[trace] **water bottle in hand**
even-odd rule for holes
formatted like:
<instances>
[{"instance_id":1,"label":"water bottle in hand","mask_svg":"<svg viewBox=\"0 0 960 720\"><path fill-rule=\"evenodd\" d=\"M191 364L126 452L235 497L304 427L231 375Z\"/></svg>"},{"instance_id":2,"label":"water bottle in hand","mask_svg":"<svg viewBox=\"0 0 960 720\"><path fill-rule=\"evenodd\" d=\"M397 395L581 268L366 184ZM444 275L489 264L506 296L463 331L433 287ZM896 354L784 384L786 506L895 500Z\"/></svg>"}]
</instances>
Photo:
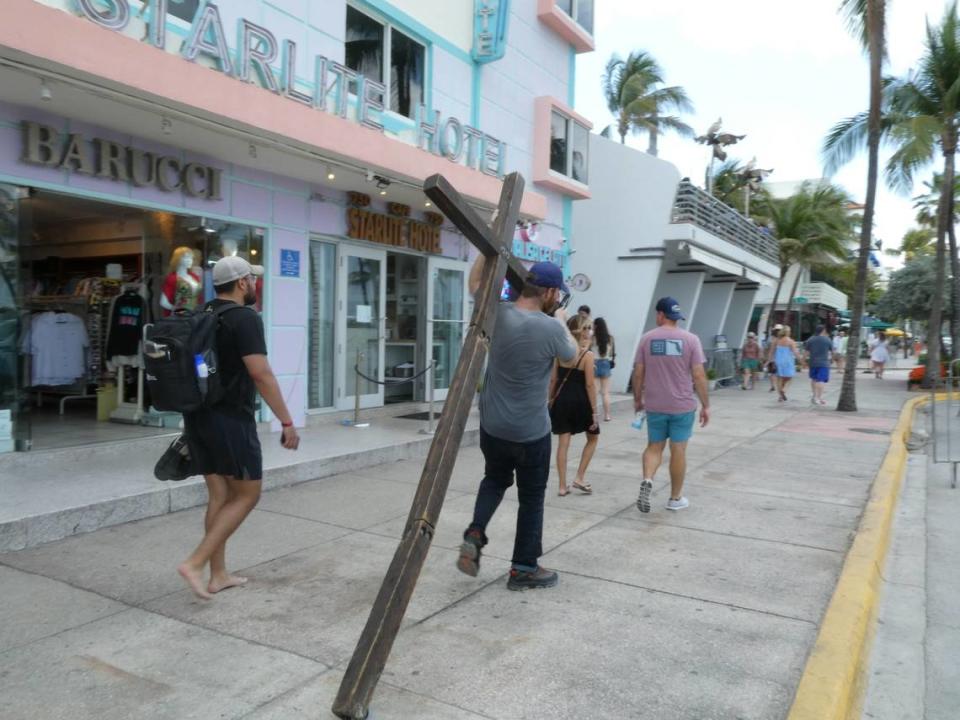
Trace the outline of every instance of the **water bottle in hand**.
<instances>
[{"instance_id":1,"label":"water bottle in hand","mask_svg":"<svg viewBox=\"0 0 960 720\"><path fill-rule=\"evenodd\" d=\"M631 423L631 427L638 431L642 429L645 419L646 412L642 411L637 412L634 419Z\"/></svg>"}]
</instances>

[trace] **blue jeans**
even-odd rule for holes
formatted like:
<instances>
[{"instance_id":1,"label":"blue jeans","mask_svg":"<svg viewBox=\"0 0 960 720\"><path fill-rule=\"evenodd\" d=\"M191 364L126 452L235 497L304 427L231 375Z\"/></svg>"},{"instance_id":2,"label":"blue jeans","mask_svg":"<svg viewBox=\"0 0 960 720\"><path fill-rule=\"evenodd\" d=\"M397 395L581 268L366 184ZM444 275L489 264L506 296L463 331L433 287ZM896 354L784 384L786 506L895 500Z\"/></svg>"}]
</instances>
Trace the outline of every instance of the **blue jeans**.
<instances>
[{"instance_id":1,"label":"blue jeans","mask_svg":"<svg viewBox=\"0 0 960 720\"><path fill-rule=\"evenodd\" d=\"M551 457L551 434L529 443L516 443L491 436L480 428L480 445L485 461L485 474L479 489L472 522L468 530L478 530L482 536L482 545L488 544L485 529L498 507L506 490L513 484L515 472L519 505L512 562L514 569L532 571L537 568L539 558L542 553L542 538L545 490L548 480Z\"/></svg>"}]
</instances>

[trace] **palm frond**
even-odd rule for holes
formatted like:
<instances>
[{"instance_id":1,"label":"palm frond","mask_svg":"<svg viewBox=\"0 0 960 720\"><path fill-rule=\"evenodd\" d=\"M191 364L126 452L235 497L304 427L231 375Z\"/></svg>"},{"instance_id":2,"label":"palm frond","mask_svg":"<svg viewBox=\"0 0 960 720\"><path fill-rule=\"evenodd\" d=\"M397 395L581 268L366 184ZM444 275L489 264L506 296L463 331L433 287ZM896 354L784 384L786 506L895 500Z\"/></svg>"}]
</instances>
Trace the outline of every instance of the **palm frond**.
<instances>
[{"instance_id":1,"label":"palm frond","mask_svg":"<svg viewBox=\"0 0 960 720\"><path fill-rule=\"evenodd\" d=\"M852 160L860 151L866 147L869 131L869 112L863 112L840 121L832 127L825 138L821 152L825 175L831 177L842 167Z\"/></svg>"}]
</instances>

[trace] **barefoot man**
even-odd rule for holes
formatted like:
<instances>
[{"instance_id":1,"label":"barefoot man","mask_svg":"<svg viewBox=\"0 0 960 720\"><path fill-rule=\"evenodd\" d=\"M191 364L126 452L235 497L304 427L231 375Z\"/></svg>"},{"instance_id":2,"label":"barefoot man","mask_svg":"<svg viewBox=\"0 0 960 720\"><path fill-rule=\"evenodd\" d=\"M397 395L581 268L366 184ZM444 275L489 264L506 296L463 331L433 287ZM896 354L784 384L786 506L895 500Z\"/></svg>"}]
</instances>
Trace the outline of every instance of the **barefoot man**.
<instances>
[{"instance_id":1,"label":"barefoot man","mask_svg":"<svg viewBox=\"0 0 960 720\"><path fill-rule=\"evenodd\" d=\"M214 308L233 303L247 308L221 314L216 343L225 398L213 407L184 415L185 435L196 471L204 475L208 491L208 504L205 519L205 535L199 546L177 569L192 591L201 599L210 599L214 593L246 583L248 579L228 574L225 563L225 543L256 505L260 497L262 474L262 455L256 428L255 395L257 390L282 425L282 446L289 450L297 450L299 438L275 376L267 360L262 319L251 306L256 303L256 279L264 273L263 266L252 266L240 257L228 256L216 262L212 272L216 298L207 305ZM209 562L210 578L205 587L203 573Z\"/></svg>"}]
</instances>

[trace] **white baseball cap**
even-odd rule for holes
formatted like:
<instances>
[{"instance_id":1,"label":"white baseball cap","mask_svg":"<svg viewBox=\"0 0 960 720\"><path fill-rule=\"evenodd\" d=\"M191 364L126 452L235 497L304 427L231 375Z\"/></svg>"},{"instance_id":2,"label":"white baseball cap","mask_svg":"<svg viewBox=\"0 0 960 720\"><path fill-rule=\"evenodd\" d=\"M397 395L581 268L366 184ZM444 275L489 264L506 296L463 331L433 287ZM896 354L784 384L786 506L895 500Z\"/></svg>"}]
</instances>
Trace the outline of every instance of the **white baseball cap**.
<instances>
[{"instance_id":1,"label":"white baseball cap","mask_svg":"<svg viewBox=\"0 0 960 720\"><path fill-rule=\"evenodd\" d=\"M264 267L260 265L252 265L242 258L235 256L226 256L217 261L214 266L212 273L214 286L220 286L246 277L250 275L259 276L264 276Z\"/></svg>"}]
</instances>

